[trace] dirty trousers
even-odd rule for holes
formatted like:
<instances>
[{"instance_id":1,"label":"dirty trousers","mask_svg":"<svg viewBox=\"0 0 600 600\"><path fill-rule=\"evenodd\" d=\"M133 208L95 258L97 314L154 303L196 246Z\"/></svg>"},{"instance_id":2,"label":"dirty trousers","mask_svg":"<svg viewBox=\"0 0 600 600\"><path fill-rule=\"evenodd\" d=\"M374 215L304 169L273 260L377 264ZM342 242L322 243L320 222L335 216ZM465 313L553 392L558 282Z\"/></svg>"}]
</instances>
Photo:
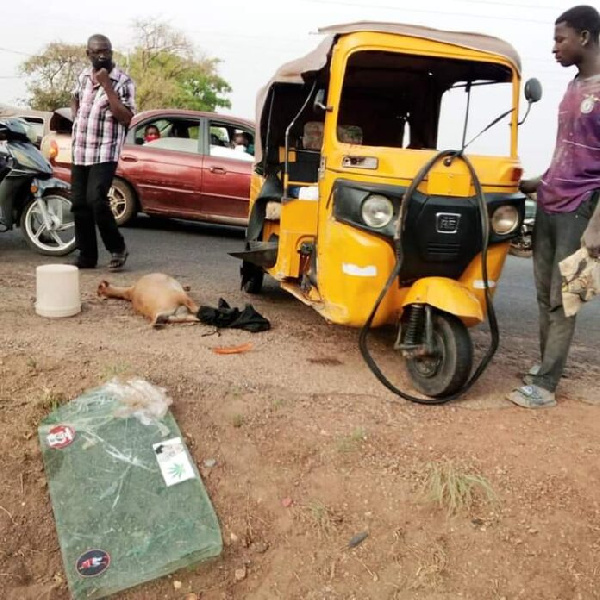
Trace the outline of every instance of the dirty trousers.
<instances>
[{"instance_id":1,"label":"dirty trousers","mask_svg":"<svg viewBox=\"0 0 600 600\"><path fill-rule=\"evenodd\" d=\"M98 251L96 233L97 226L106 249L111 253L122 253L125 248L125 242L119 230L111 209L108 195L117 166L113 161L89 166L73 165L72 170L71 188L72 208L74 216L76 243L82 260L95 265L98 259Z\"/></svg>"},{"instance_id":2,"label":"dirty trousers","mask_svg":"<svg viewBox=\"0 0 600 600\"><path fill-rule=\"evenodd\" d=\"M558 263L581 248L581 239L597 202L597 197L595 193L592 198L584 202L576 211L567 213L547 213L538 205L533 236L533 262L539 312L539 327L541 358L541 367L537 376L533 377L533 384L548 390L554 392L563 373L575 328L575 317L566 317L562 304L562 283Z\"/></svg>"}]
</instances>

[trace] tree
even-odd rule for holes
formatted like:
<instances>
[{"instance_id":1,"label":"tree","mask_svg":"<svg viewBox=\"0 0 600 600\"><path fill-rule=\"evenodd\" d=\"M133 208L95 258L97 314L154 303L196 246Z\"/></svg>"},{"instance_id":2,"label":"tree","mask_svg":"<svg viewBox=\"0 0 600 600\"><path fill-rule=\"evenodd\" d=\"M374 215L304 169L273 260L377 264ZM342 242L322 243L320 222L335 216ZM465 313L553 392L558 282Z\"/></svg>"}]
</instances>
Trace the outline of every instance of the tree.
<instances>
[{"instance_id":1,"label":"tree","mask_svg":"<svg viewBox=\"0 0 600 600\"><path fill-rule=\"evenodd\" d=\"M206 57L198 54L192 42L181 32L164 23L149 19L135 21L134 28L136 35L136 47L128 58L130 72L136 84L137 107L142 110L168 107L212 111L219 107L229 108L231 104L225 95L231 92L231 86L218 75L219 59Z\"/></svg>"},{"instance_id":2,"label":"tree","mask_svg":"<svg viewBox=\"0 0 600 600\"><path fill-rule=\"evenodd\" d=\"M75 45L56 42L47 45L41 54L31 57L20 66L21 73L29 78L27 89L29 93L29 105L35 110L52 111L60 107L69 106L73 90L78 76L82 70L88 64L84 45Z\"/></svg>"},{"instance_id":3,"label":"tree","mask_svg":"<svg viewBox=\"0 0 600 600\"><path fill-rule=\"evenodd\" d=\"M181 32L162 22L148 19L134 22L133 27L136 43L134 49L126 56L115 51L115 61L130 73L136 85L136 98L138 110L146 110L156 108L182 108L196 110L213 111L220 107L228 108L232 105L226 97L232 90L230 85L218 74L219 59L206 57L199 54L191 41ZM21 71L28 79L29 105L34 109L51 111L70 104L71 96L78 76L88 65L85 44L77 45L55 42L47 45L41 53L26 60L21 66Z\"/></svg>"},{"instance_id":4,"label":"tree","mask_svg":"<svg viewBox=\"0 0 600 600\"><path fill-rule=\"evenodd\" d=\"M136 43L135 48L126 56L115 51L115 61L129 72L135 83L138 110L146 110L154 108L182 108L211 111L221 108L231 108L231 103L225 96L231 92L231 87L218 73L219 59L199 55L192 42L181 32L164 23L148 19L136 21L133 26ZM69 106L78 75L89 65L85 51L85 44L64 44L59 41L47 45L41 53L26 60L21 66L21 72L28 78L27 87L29 105L36 110L54 110L63 106Z\"/></svg>"}]
</instances>

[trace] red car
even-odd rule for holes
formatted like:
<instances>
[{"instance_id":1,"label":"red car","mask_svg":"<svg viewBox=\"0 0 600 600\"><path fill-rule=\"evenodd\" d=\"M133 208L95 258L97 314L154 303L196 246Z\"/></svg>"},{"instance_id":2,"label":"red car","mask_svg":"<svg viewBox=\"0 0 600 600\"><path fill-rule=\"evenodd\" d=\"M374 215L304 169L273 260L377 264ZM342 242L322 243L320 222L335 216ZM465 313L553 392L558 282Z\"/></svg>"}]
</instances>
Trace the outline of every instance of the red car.
<instances>
[{"instance_id":1,"label":"red car","mask_svg":"<svg viewBox=\"0 0 600 600\"><path fill-rule=\"evenodd\" d=\"M178 218L237 225L246 225L248 220L248 207L254 148L254 123L248 120L225 115L192 111L163 109L144 112L134 116L121 155L116 176L110 194L112 208L119 225L127 223L139 212L162 217ZM64 132L52 134L52 139L46 140L42 146L48 148L49 158L58 177L70 181L70 134Z\"/></svg>"}]
</instances>

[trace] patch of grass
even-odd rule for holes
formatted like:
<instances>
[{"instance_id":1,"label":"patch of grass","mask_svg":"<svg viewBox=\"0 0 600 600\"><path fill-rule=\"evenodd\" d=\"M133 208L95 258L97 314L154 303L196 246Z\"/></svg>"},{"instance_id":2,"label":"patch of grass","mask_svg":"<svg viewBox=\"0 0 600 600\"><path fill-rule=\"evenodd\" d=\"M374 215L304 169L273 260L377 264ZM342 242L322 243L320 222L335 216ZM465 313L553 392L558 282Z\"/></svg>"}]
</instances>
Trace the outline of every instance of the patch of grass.
<instances>
[{"instance_id":1,"label":"patch of grass","mask_svg":"<svg viewBox=\"0 0 600 600\"><path fill-rule=\"evenodd\" d=\"M232 421L232 425L236 428L240 428L244 425L245 421L245 419L243 415L238 413L233 416Z\"/></svg>"},{"instance_id":2,"label":"patch of grass","mask_svg":"<svg viewBox=\"0 0 600 600\"><path fill-rule=\"evenodd\" d=\"M284 400L281 398L275 398L272 402L271 406L274 411L276 411L280 409L284 406Z\"/></svg>"},{"instance_id":3,"label":"patch of grass","mask_svg":"<svg viewBox=\"0 0 600 600\"><path fill-rule=\"evenodd\" d=\"M124 363L118 364L110 364L105 366L102 372L103 379L110 380L116 377L122 376L129 371L129 365Z\"/></svg>"},{"instance_id":4,"label":"patch of grass","mask_svg":"<svg viewBox=\"0 0 600 600\"><path fill-rule=\"evenodd\" d=\"M66 402L66 397L64 393L53 390L49 388L44 388L41 398L38 401L38 406L42 409L49 412L54 412L60 406Z\"/></svg>"},{"instance_id":5,"label":"patch of grass","mask_svg":"<svg viewBox=\"0 0 600 600\"><path fill-rule=\"evenodd\" d=\"M492 502L496 500L496 495L489 481L483 476L477 473L469 472L466 467L448 460L427 464L427 478L425 484L425 493L428 500L437 504L449 514L456 514L463 511L468 512L473 506L475 502L482 501Z\"/></svg>"},{"instance_id":6,"label":"patch of grass","mask_svg":"<svg viewBox=\"0 0 600 600\"><path fill-rule=\"evenodd\" d=\"M339 452L345 452L343 453L352 452L358 450L366 439L366 432L363 427L358 427L353 430L351 434L339 438L337 442L337 448Z\"/></svg>"},{"instance_id":7,"label":"patch of grass","mask_svg":"<svg viewBox=\"0 0 600 600\"><path fill-rule=\"evenodd\" d=\"M329 536L337 524L341 523L344 519L339 516L331 509L325 505L322 501L316 499L310 501L307 505L303 507L304 512L312 526L316 528L321 535Z\"/></svg>"},{"instance_id":8,"label":"patch of grass","mask_svg":"<svg viewBox=\"0 0 600 600\"><path fill-rule=\"evenodd\" d=\"M236 399L242 396L244 392L244 388L241 386L236 385L232 385L229 390L230 395L234 398Z\"/></svg>"},{"instance_id":9,"label":"patch of grass","mask_svg":"<svg viewBox=\"0 0 600 600\"><path fill-rule=\"evenodd\" d=\"M27 367L31 369L32 370L37 370L38 364L35 358L31 357L30 356L27 360Z\"/></svg>"}]
</instances>

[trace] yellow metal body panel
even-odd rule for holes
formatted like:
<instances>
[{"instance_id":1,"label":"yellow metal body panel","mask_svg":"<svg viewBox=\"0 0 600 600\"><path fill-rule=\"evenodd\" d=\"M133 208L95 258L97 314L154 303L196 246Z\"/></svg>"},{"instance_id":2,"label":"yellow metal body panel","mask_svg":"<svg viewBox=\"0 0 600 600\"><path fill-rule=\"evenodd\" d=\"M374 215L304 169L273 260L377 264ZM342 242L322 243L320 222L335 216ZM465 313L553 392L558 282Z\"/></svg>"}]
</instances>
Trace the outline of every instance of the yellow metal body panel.
<instances>
[{"instance_id":1,"label":"yellow metal body panel","mask_svg":"<svg viewBox=\"0 0 600 600\"><path fill-rule=\"evenodd\" d=\"M317 235L318 215L318 201L311 201L295 199L283 204L281 208L281 217L278 226L279 243L277 261L271 272L276 279L296 278L300 276L300 258L299 249L302 242L314 241Z\"/></svg>"},{"instance_id":2,"label":"yellow metal body panel","mask_svg":"<svg viewBox=\"0 0 600 600\"><path fill-rule=\"evenodd\" d=\"M412 285L403 302L404 307L413 304L427 304L458 317L468 326L480 323L483 319L483 310L479 299L466 287L461 283L452 279L440 277L428 277L419 280Z\"/></svg>"}]
</instances>

